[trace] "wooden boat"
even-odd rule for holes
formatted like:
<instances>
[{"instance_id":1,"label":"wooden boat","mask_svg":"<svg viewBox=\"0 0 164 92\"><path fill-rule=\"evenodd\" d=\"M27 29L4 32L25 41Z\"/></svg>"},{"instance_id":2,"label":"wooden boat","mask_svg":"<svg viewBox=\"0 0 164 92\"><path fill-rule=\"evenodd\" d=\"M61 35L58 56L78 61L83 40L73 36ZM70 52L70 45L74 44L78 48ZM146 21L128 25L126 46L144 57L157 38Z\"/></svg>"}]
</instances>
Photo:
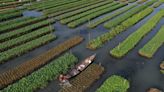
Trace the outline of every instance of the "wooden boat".
<instances>
[{"instance_id":1,"label":"wooden boat","mask_svg":"<svg viewBox=\"0 0 164 92\"><path fill-rule=\"evenodd\" d=\"M59 81L62 83L65 83L70 81L68 80L74 77L79 74L89 66L94 60L96 56L96 54L95 54L93 55L92 55L87 58L81 62L76 65L75 66L75 67L71 69L68 73L64 75L62 73L59 77Z\"/></svg>"}]
</instances>

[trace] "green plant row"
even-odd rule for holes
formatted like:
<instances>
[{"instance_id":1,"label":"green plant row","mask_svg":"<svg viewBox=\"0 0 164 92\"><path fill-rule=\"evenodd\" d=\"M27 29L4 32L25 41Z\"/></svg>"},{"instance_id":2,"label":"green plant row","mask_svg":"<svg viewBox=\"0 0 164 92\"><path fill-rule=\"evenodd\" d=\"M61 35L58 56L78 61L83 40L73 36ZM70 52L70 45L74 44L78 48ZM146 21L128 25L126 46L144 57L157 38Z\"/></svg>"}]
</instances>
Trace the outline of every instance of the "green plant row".
<instances>
[{"instance_id":1,"label":"green plant row","mask_svg":"<svg viewBox=\"0 0 164 92\"><path fill-rule=\"evenodd\" d=\"M106 4L107 3L112 1L103 1L105 2L101 2L97 4L93 5L80 9L70 12L60 15L56 17L55 18L55 19L60 20L71 16L77 14L85 12L85 11L93 9ZM60 22L62 22L61 20Z\"/></svg>"},{"instance_id":2,"label":"green plant row","mask_svg":"<svg viewBox=\"0 0 164 92\"><path fill-rule=\"evenodd\" d=\"M126 29L132 26L148 15L153 11L153 8L147 7L149 8L144 9L146 10L141 11L138 13L129 18L125 21L123 22L119 25L118 25L112 29L110 29L112 30L108 32L99 36L92 40L88 43L87 48L94 50L101 47L101 46L116 36L120 33L124 31L126 31Z\"/></svg>"},{"instance_id":3,"label":"green plant row","mask_svg":"<svg viewBox=\"0 0 164 92\"><path fill-rule=\"evenodd\" d=\"M28 1L26 0L26 1L17 2L19 1L14 2L9 2L4 4L0 4L0 8L2 8L10 6L18 6L31 2L35 0Z\"/></svg>"},{"instance_id":4,"label":"green plant row","mask_svg":"<svg viewBox=\"0 0 164 92\"><path fill-rule=\"evenodd\" d=\"M130 88L130 84L128 80L120 76L114 75L113 75L107 79L101 86L102 87L98 88L96 92L128 92L126 91Z\"/></svg>"},{"instance_id":5,"label":"green plant row","mask_svg":"<svg viewBox=\"0 0 164 92\"><path fill-rule=\"evenodd\" d=\"M158 7L163 3L159 1L155 3L154 3L153 7L156 8Z\"/></svg>"},{"instance_id":6,"label":"green plant row","mask_svg":"<svg viewBox=\"0 0 164 92\"><path fill-rule=\"evenodd\" d=\"M54 19L47 19L49 20L44 20L34 24L27 26L21 28L16 30L5 33L0 35L0 41L3 42L7 40L11 40L9 39L16 37L14 36L18 37L19 36L27 33L33 31L33 30L38 28L44 26L48 25L54 22Z\"/></svg>"},{"instance_id":7,"label":"green plant row","mask_svg":"<svg viewBox=\"0 0 164 92\"><path fill-rule=\"evenodd\" d=\"M41 11L45 10L43 11L45 11L55 7L57 7L68 4L73 3L78 1L76 0L68 0L70 1L67 0L63 1L65 0L61 1L55 2L54 1L51 3L45 6L44 6L37 8L36 9L36 10Z\"/></svg>"},{"instance_id":8,"label":"green plant row","mask_svg":"<svg viewBox=\"0 0 164 92\"><path fill-rule=\"evenodd\" d=\"M31 17L21 17L19 18L18 18L6 21L0 23L0 27L6 26L7 25L11 25L15 23L18 23L24 21L28 21L26 20L33 18ZM1 28L0 30L2 30Z\"/></svg>"},{"instance_id":9,"label":"green plant row","mask_svg":"<svg viewBox=\"0 0 164 92\"><path fill-rule=\"evenodd\" d=\"M158 0L151 0L151 1L145 4L134 8L129 11L122 14L122 15L115 18L104 24L104 27L110 29L113 27L117 26L119 24L124 21L128 18L132 16L142 10L153 4L153 3L157 1Z\"/></svg>"},{"instance_id":10,"label":"green plant row","mask_svg":"<svg viewBox=\"0 0 164 92\"><path fill-rule=\"evenodd\" d=\"M150 19L142 26L137 30L129 36L121 43L113 49L110 51L110 54L115 57L120 58L127 54L130 50L134 48L144 36L150 32L163 17L164 15L164 9L162 10L155 15Z\"/></svg>"},{"instance_id":11,"label":"green plant row","mask_svg":"<svg viewBox=\"0 0 164 92\"><path fill-rule=\"evenodd\" d=\"M1 56L0 61L0 63L2 63L10 59L21 55L29 51L42 45L50 41L55 39L57 37L52 34L48 34L46 35L45 35L36 39L21 45L16 47L0 53L0 58Z\"/></svg>"},{"instance_id":12,"label":"green plant row","mask_svg":"<svg viewBox=\"0 0 164 92\"><path fill-rule=\"evenodd\" d=\"M66 24L70 22L81 18L85 16L89 15L98 11L100 11L104 9L108 9L108 8L117 4L119 3L115 2L111 3L109 1L109 3L105 3L102 5L98 7L92 9L79 14L74 15L70 17L63 19L60 21L62 24Z\"/></svg>"},{"instance_id":13,"label":"green plant row","mask_svg":"<svg viewBox=\"0 0 164 92\"><path fill-rule=\"evenodd\" d=\"M94 28L100 24L105 22L106 21L111 19L123 13L136 6L138 5L136 4L128 6L127 6L122 9L111 14L100 19L96 21L90 22L87 26L90 28Z\"/></svg>"},{"instance_id":14,"label":"green plant row","mask_svg":"<svg viewBox=\"0 0 164 92\"><path fill-rule=\"evenodd\" d=\"M35 3L31 4L33 5L27 6L27 9L32 10L44 10L44 8L50 7L54 7L65 4L70 3L73 1L77 1L75 0L68 0L70 1L66 0L62 0L58 1L59 0L55 1L51 0L48 0L39 2Z\"/></svg>"},{"instance_id":15,"label":"green plant row","mask_svg":"<svg viewBox=\"0 0 164 92\"><path fill-rule=\"evenodd\" d=\"M42 28L41 28L35 31L32 31L32 32L21 36L10 40L4 42L0 44L0 50L1 52L12 48L14 46L16 46L27 42L37 38L48 33L53 32L54 28L53 30L51 26L47 26Z\"/></svg>"},{"instance_id":16,"label":"green plant row","mask_svg":"<svg viewBox=\"0 0 164 92\"><path fill-rule=\"evenodd\" d=\"M25 76L29 75L30 74L37 69L44 65L48 63L53 59L57 57L68 50L77 45L81 43L84 39L83 37L79 36L75 36L73 37L72 37L65 41L52 48L45 52L21 64L19 64L19 65L4 72L0 74L0 89L2 89L9 85L13 83L13 81L16 81L20 79Z\"/></svg>"},{"instance_id":17,"label":"green plant row","mask_svg":"<svg viewBox=\"0 0 164 92\"><path fill-rule=\"evenodd\" d=\"M128 0L129 3L132 3L138 1L136 0Z\"/></svg>"},{"instance_id":18,"label":"green plant row","mask_svg":"<svg viewBox=\"0 0 164 92\"><path fill-rule=\"evenodd\" d=\"M0 12L0 15L3 15L12 13L22 11L26 8L18 9L14 8L12 9L11 9L3 11Z\"/></svg>"},{"instance_id":19,"label":"green plant row","mask_svg":"<svg viewBox=\"0 0 164 92\"><path fill-rule=\"evenodd\" d=\"M145 2L149 0L140 0L136 3L141 4Z\"/></svg>"},{"instance_id":20,"label":"green plant row","mask_svg":"<svg viewBox=\"0 0 164 92\"><path fill-rule=\"evenodd\" d=\"M162 27L156 35L145 45L144 46L144 47L139 50L139 54L148 58L152 58L155 53L162 44L163 46L164 40L164 35L163 37L164 31L164 24Z\"/></svg>"},{"instance_id":21,"label":"green plant row","mask_svg":"<svg viewBox=\"0 0 164 92\"><path fill-rule=\"evenodd\" d=\"M13 23L9 25L11 26L6 25L2 26L0 30L0 33L8 31L12 29L13 30L15 28L17 28L27 25L37 22L38 22L47 18L46 16L41 16L43 17L33 18L24 18L24 19L19 21L18 19L18 23L16 20L15 23L10 22Z\"/></svg>"},{"instance_id":22,"label":"green plant row","mask_svg":"<svg viewBox=\"0 0 164 92\"><path fill-rule=\"evenodd\" d=\"M164 3L164 0L160 0L158 1Z\"/></svg>"},{"instance_id":23,"label":"green plant row","mask_svg":"<svg viewBox=\"0 0 164 92\"><path fill-rule=\"evenodd\" d=\"M22 11L17 11L19 12L16 12L8 14L2 14L0 17L0 21L5 21L9 19L22 16Z\"/></svg>"},{"instance_id":24,"label":"green plant row","mask_svg":"<svg viewBox=\"0 0 164 92\"><path fill-rule=\"evenodd\" d=\"M79 1L78 1L71 3L66 4L52 8L48 9L47 9L42 13L49 15L47 14L51 14L62 10L68 9L74 7L76 7L87 1L88 0L81 0Z\"/></svg>"},{"instance_id":25,"label":"green plant row","mask_svg":"<svg viewBox=\"0 0 164 92\"><path fill-rule=\"evenodd\" d=\"M102 0L96 0L95 2L91 1L92 2L86 2L86 3L76 7L71 8L57 12L49 15L51 17L55 17L55 19L58 19L59 17L60 16L67 13L74 12L74 11L78 11L79 13L79 9L80 10L87 7L94 5L96 5L104 1ZM77 13L76 12L76 14L77 14ZM58 15L59 15L59 16L58 16Z\"/></svg>"},{"instance_id":26,"label":"green plant row","mask_svg":"<svg viewBox=\"0 0 164 92\"><path fill-rule=\"evenodd\" d=\"M102 15L113 11L126 5L128 5L123 3L121 4L117 4L119 5L112 6L108 8L95 12L89 15L88 15L76 20L69 23L68 22L68 27L69 27L73 28L78 26L88 21L89 20L91 20L97 17Z\"/></svg>"},{"instance_id":27,"label":"green plant row","mask_svg":"<svg viewBox=\"0 0 164 92\"><path fill-rule=\"evenodd\" d=\"M57 60L52 60L51 63L50 63L38 70L34 72L30 75L26 77L23 78L17 82L9 86L1 91L2 92L32 92L36 90L37 88L41 88L46 86L48 83L48 81L51 81L55 79L62 73L66 73L70 67L78 61L77 57L76 57L72 54L67 53L62 56L56 59Z\"/></svg>"}]
</instances>

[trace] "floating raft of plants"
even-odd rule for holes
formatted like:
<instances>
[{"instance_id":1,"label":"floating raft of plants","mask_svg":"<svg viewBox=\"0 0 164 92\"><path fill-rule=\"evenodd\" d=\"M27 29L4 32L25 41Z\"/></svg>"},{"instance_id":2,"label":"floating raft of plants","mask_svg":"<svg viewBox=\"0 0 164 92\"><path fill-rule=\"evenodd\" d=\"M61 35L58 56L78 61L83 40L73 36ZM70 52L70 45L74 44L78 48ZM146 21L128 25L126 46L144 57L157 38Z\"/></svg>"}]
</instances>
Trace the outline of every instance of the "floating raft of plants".
<instances>
[{"instance_id":1,"label":"floating raft of plants","mask_svg":"<svg viewBox=\"0 0 164 92\"><path fill-rule=\"evenodd\" d=\"M98 79L99 79L101 74L103 73L104 69L102 66L96 64L92 64L87 68L85 69L87 70L85 70L70 81L70 83L73 85L70 87L64 87L58 92L84 92L88 87L92 85L92 83L96 81Z\"/></svg>"},{"instance_id":2,"label":"floating raft of plants","mask_svg":"<svg viewBox=\"0 0 164 92\"><path fill-rule=\"evenodd\" d=\"M97 92L127 92L127 91L130 86L129 81L120 76L114 75L110 77L102 84L102 85L98 90L97 88Z\"/></svg>"}]
</instances>

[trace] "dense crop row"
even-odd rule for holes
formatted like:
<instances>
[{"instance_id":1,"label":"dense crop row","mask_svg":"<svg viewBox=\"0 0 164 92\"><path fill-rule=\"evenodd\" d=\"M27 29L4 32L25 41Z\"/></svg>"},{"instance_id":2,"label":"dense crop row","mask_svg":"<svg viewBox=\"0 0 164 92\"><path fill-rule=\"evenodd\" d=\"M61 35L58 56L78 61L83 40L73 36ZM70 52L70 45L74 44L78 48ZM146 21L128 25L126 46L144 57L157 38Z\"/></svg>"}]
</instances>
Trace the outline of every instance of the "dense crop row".
<instances>
[{"instance_id":1,"label":"dense crop row","mask_svg":"<svg viewBox=\"0 0 164 92\"><path fill-rule=\"evenodd\" d=\"M96 92L127 92L127 91L130 86L129 81L125 79L122 77L116 75L112 75L114 76L109 77L102 85L99 89L98 88Z\"/></svg>"},{"instance_id":2,"label":"dense crop row","mask_svg":"<svg viewBox=\"0 0 164 92\"><path fill-rule=\"evenodd\" d=\"M60 15L61 16L63 14L64 14L77 11L80 12L78 11L82 10L84 9L82 8L87 9L85 8L93 5L96 5L104 1L102 0L97 0L94 2L90 1L92 2L86 2L86 3L76 7L71 8L57 12L49 15L50 17L54 17L55 15L55 19L58 19ZM76 14L77 14L77 13L76 12ZM58 17L58 15L59 15L59 16Z\"/></svg>"},{"instance_id":3,"label":"dense crop row","mask_svg":"<svg viewBox=\"0 0 164 92\"><path fill-rule=\"evenodd\" d=\"M55 39L57 37L52 34L48 34L46 35L45 35L36 39L21 45L16 47L0 53L0 58L1 56L0 61L0 63L2 63L10 59L21 55L29 51L42 45Z\"/></svg>"},{"instance_id":4,"label":"dense crop row","mask_svg":"<svg viewBox=\"0 0 164 92\"><path fill-rule=\"evenodd\" d=\"M58 77L60 73L65 73L71 66L72 65L78 61L78 59L72 54L64 54L64 55L55 60L54 60L50 63L38 70L34 72L30 75L21 79L17 82L13 84L8 86L8 87L1 91L2 92L32 92L38 88L45 87L48 82L49 81L53 80Z\"/></svg>"},{"instance_id":5,"label":"dense crop row","mask_svg":"<svg viewBox=\"0 0 164 92\"><path fill-rule=\"evenodd\" d=\"M44 35L53 31L53 30L51 26L48 26L44 27L32 32L21 36L14 39L12 39L8 41L6 41L0 44L0 50L1 52L5 50L7 50L13 47L14 46L16 46L24 43L39 37Z\"/></svg>"},{"instance_id":6,"label":"dense crop row","mask_svg":"<svg viewBox=\"0 0 164 92\"><path fill-rule=\"evenodd\" d=\"M30 10L42 10L55 7L60 6L66 4L72 3L78 0L71 0L67 1L69 0L65 0L55 1L55 2L51 0L45 0L47 1L36 2L38 3L34 3L31 5L26 7Z\"/></svg>"},{"instance_id":7,"label":"dense crop row","mask_svg":"<svg viewBox=\"0 0 164 92\"><path fill-rule=\"evenodd\" d=\"M132 16L142 10L153 4L153 3L157 1L155 0L151 0L151 1L145 4L134 8L127 12L126 12L120 16L115 18L108 22L104 24L104 27L109 29L116 26L127 19L128 18Z\"/></svg>"},{"instance_id":8,"label":"dense crop row","mask_svg":"<svg viewBox=\"0 0 164 92\"><path fill-rule=\"evenodd\" d=\"M162 26L162 27L156 35L145 45L144 46L143 48L139 50L139 54L148 58L151 58L161 45L163 45L164 41L164 35L163 37L164 31L164 26Z\"/></svg>"},{"instance_id":9,"label":"dense crop row","mask_svg":"<svg viewBox=\"0 0 164 92\"><path fill-rule=\"evenodd\" d=\"M12 30L17 28L25 26L29 24L30 24L41 21L42 20L46 19L46 18L44 15L43 17L33 18L24 18L20 20L19 19L18 17L18 21L16 20L13 22L9 22L7 25L3 24L2 25L4 26L1 26L0 33L7 32L7 31L12 29ZM12 23L12 24L11 25L11 23ZM9 27L9 25L10 25L10 26Z\"/></svg>"},{"instance_id":10,"label":"dense crop row","mask_svg":"<svg viewBox=\"0 0 164 92\"><path fill-rule=\"evenodd\" d=\"M130 18L129 18L125 21L123 22L119 25L118 25L110 31L104 34L103 34L92 40L88 43L87 48L94 50L95 49L99 48L104 44L116 36L120 33L124 31L126 31L126 29L132 26L148 15L153 11L153 8L149 8L149 7L144 10L134 15Z\"/></svg>"},{"instance_id":11,"label":"dense crop row","mask_svg":"<svg viewBox=\"0 0 164 92\"><path fill-rule=\"evenodd\" d=\"M164 10L162 10L159 12L150 19L141 27L125 39L125 40L112 50L110 52L111 55L115 57L120 58L127 54L131 49L133 49L142 38L151 31L162 18L164 15Z\"/></svg>"},{"instance_id":12,"label":"dense crop row","mask_svg":"<svg viewBox=\"0 0 164 92\"><path fill-rule=\"evenodd\" d=\"M49 14L54 13L58 11L60 11L66 9L67 9L78 6L87 1L88 0L81 0L79 1L78 1L71 3L63 5L56 7L48 9L43 12L45 14Z\"/></svg>"},{"instance_id":13,"label":"dense crop row","mask_svg":"<svg viewBox=\"0 0 164 92\"><path fill-rule=\"evenodd\" d=\"M159 6L163 3L159 1L157 2L152 6L155 8L159 7Z\"/></svg>"},{"instance_id":14,"label":"dense crop row","mask_svg":"<svg viewBox=\"0 0 164 92\"><path fill-rule=\"evenodd\" d=\"M66 0L62 0L58 1L54 1L56 2L52 1L48 2L46 0L46 3L42 4L41 4L35 8L35 10L40 11L44 11L45 9L45 11L52 8L60 6L67 4L73 3L77 1L78 0L68 0L70 1Z\"/></svg>"},{"instance_id":15,"label":"dense crop row","mask_svg":"<svg viewBox=\"0 0 164 92\"><path fill-rule=\"evenodd\" d=\"M2 27L6 25L10 25L16 23L23 21L25 21L32 18L33 17L21 17L19 18L18 18L6 21L0 23L0 27ZM0 30L2 30L1 28Z\"/></svg>"},{"instance_id":16,"label":"dense crop row","mask_svg":"<svg viewBox=\"0 0 164 92\"><path fill-rule=\"evenodd\" d=\"M132 3L138 1L136 0L128 0L129 3Z\"/></svg>"},{"instance_id":17,"label":"dense crop row","mask_svg":"<svg viewBox=\"0 0 164 92\"><path fill-rule=\"evenodd\" d=\"M145 2L149 0L140 0L136 3L141 4Z\"/></svg>"},{"instance_id":18,"label":"dense crop row","mask_svg":"<svg viewBox=\"0 0 164 92\"><path fill-rule=\"evenodd\" d=\"M93 5L80 9L70 12L57 16L55 19L60 20L71 16L76 14L77 16L77 14L85 12L85 11L93 9L106 4L107 3L112 2L110 1L104 1L106 2L101 2L97 4ZM62 22L61 20L60 22Z\"/></svg>"},{"instance_id":19,"label":"dense crop row","mask_svg":"<svg viewBox=\"0 0 164 92\"><path fill-rule=\"evenodd\" d=\"M47 19L49 20L44 20L40 22L36 23L32 25L26 26L16 30L5 33L0 35L0 41L2 42L7 40L11 40L10 39L15 37L16 36L17 37L23 34L29 33L30 32L34 30L35 29L37 29L43 26L49 25L50 24L54 22L54 19Z\"/></svg>"},{"instance_id":20,"label":"dense crop row","mask_svg":"<svg viewBox=\"0 0 164 92\"><path fill-rule=\"evenodd\" d=\"M89 20L93 19L103 14L105 14L113 11L117 9L126 5L128 4L117 4L119 5L112 6L108 8L98 11L89 15L88 15L76 20L69 23L68 26L69 27L73 28L78 26L88 21Z\"/></svg>"},{"instance_id":21,"label":"dense crop row","mask_svg":"<svg viewBox=\"0 0 164 92\"><path fill-rule=\"evenodd\" d=\"M110 20L110 19L119 15L123 13L136 6L136 4L134 5L128 6L116 12L114 12L114 13L104 17L96 21L90 22L87 26L90 28L94 28L100 24L106 22L104 21Z\"/></svg>"},{"instance_id":22,"label":"dense crop row","mask_svg":"<svg viewBox=\"0 0 164 92\"><path fill-rule=\"evenodd\" d=\"M30 73L41 66L47 63L51 60L53 59L67 50L68 50L74 46L75 46L82 42L84 38L77 36L75 37L74 37L60 44L44 53L30 60L25 62L26 63L21 64L18 66L5 72L0 74L0 89L10 84L16 80L17 80Z\"/></svg>"},{"instance_id":23,"label":"dense crop row","mask_svg":"<svg viewBox=\"0 0 164 92\"><path fill-rule=\"evenodd\" d=\"M98 7L85 12L72 16L64 19L60 21L62 24L66 24L72 21L80 18L85 16L89 15L98 11L100 11L104 9L107 9L112 6L117 4L119 4L115 2L111 3L110 2L108 3L104 3L104 5Z\"/></svg>"},{"instance_id":24,"label":"dense crop row","mask_svg":"<svg viewBox=\"0 0 164 92\"><path fill-rule=\"evenodd\" d=\"M103 67L96 64L91 64L88 68L78 75L73 79L69 82L73 85L70 87L64 87L58 92L83 92L90 86L91 86L92 83L98 79L99 79L101 74L103 73L104 69Z\"/></svg>"},{"instance_id":25,"label":"dense crop row","mask_svg":"<svg viewBox=\"0 0 164 92\"><path fill-rule=\"evenodd\" d=\"M0 21L4 21L9 19L17 17L22 16L22 11L17 11L19 12L15 12L10 14L4 14L0 16Z\"/></svg>"}]
</instances>

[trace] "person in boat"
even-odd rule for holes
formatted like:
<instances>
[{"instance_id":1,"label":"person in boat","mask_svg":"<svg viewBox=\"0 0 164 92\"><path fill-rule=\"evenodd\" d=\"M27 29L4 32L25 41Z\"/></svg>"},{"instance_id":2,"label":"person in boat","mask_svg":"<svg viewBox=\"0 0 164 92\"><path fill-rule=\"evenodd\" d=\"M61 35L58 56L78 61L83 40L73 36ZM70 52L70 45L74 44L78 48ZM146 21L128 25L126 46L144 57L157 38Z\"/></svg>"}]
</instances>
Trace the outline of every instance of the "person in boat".
<instances>
[{"instance_id":1,"label":"person in boat","mask_svg":"<svg viewBox=\"0 0 164 92\"><path fill-rule=\"evenodd\" d=\"M68 81L68 80L67 76L65 76L61 74L59 77L60 82L64 83Z\"/></svg>"}]
</instances>

